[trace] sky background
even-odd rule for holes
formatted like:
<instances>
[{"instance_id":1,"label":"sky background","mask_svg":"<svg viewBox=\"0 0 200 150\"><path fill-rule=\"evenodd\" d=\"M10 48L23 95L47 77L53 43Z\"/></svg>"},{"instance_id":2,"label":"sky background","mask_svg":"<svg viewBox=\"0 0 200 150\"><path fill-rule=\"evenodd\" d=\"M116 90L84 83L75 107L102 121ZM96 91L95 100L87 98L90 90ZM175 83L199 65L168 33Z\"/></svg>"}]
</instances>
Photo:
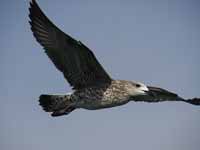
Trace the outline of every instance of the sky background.
<instances>
[{"instance_id":1,"label":"sky background","mask_svg":"<svg viewBox=\"0 0 200 150\"><path fill-rule=\"evenodd\" d=\"M95 150L110 149L117 150L125 149L148 150L199 150L200 144L200 107L180 102L166 102L154 104L131 102L125 105L113 108L94 111L82 110L77 110L66 116L56 118L52 118L49 114L44 112L38 104L38 98L40 94L49 93L63 93L71 91L69 85L65 80L62 75L54 66L45 54L42 48L36 41L32 35L28 21L28 14L29 0L0 0L0 34L0 103L0 150L56 150L54 149ZM65 32L86 44L95 54L104 67L114 79L122 79L140 81L148 85L152 85L164 88L177 93L185 98L200 97L200 58L200 2L196 0L105 0L98 1L92 0L59 0L55 1L45 0L38 0L38 3L47 16L60 28Z\"/></svg>"}]
</instances>

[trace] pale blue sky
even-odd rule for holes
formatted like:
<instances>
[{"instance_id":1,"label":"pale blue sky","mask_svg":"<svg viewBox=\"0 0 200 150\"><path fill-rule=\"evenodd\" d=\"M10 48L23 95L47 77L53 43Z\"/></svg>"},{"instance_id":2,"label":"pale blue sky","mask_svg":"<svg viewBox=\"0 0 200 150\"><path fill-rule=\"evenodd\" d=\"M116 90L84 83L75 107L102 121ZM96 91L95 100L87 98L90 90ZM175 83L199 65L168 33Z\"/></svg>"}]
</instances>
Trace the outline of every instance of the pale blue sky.
<instances>
[{"instance_id":1,"label":"pale blue sky","mask_svg":"<svg viewBox=\"0 0 200 150\"><path fill-rule=\"evenodd\" d=\"M0 5L0 34L1 32L0 41L0 99L1 103L0 108L0 150L53 150L57 149L92 150L112 149L117 150L125 149L150 150L198 150L200 146L200 107L195 106L179 102L165 102L156 104L138 103L132 102L120 107L95 111L79 110L75 111L67 116L56 118L51 117L38 106L38 98L41 93L61 93L70 92L70 87L61 74L54 66L44 53L42 48L33 37L28 22L28 0L1 0ZM196 0L112 0L109 1L105 0L98 1L92 0L59 0L55 1L47 0L38 0L39 5L45 13L58 27L78 40L80 40L93 50L99 60L114 79L123 79L141 81L149 85L159 86L178 93L181 96L188 98L197 96L200 97L200 71L199 67L200 61L199 57L200 55L200 2Z\"/></svg>"}]
</instances>

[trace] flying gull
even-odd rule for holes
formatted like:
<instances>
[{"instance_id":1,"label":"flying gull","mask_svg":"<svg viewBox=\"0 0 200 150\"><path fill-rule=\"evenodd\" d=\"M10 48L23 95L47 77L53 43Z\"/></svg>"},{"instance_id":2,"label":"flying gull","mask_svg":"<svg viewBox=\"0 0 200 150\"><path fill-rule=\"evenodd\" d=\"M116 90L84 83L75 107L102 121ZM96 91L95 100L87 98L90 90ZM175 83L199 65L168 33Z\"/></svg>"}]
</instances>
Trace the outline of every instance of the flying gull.
<instances>
[{"instance_id":1,"label":"flying gull","mask_svg":"<svg viewBox=\"0 0 200 150\"><path fill-rule=\"evenodd\" d=\"M139 82L122 80L115 80L111 78L101 65L96 58L94 54L89 48L79 41L74 39L62 31L52 23L42 11L39 7L35 0L30 1L30 15L29 13L31 29L35 38L41 45L45 50L46 53L58 70L60 70L73 89L74 92L72 94L60 95L47 95L45 94L40 96L39 99L40 104L46 112L50 112L52 116L59 116L66 115L78 108L82 108L90 110L94 110L113 107L123 105L131 101L142 102L151 102L176 101L180 101L188 103L195 105L200 105L200 98L185 99L180 97L176 94L161 88L149 86Z\"/></svg>"}]
</instances>

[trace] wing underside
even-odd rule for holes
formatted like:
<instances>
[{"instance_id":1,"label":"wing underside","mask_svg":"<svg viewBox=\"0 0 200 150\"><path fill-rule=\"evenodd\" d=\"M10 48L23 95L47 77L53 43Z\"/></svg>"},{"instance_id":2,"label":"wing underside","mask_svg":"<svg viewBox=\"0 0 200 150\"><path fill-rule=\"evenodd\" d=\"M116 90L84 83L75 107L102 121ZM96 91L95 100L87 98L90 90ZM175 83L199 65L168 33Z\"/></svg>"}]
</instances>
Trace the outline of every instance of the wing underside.
<instances>
[{"instance_id":1,"label":"wing underside","mask_svg":"<svg viewBox=\"0 0 200 150\"><path fill-rule=\"evenodd\" d=\"M35 0L30 3L30 15L29 13L31 29L36 39L43 47L45 51L48 56L52 61L58 70L62 72L67 80L74 89L79 89L100 84L110 83L111 79L96 58L92 51L79 41L77 41L68 35L63 32L52 23L45 15L39 7Z\"/></svg>"}]
</instances>

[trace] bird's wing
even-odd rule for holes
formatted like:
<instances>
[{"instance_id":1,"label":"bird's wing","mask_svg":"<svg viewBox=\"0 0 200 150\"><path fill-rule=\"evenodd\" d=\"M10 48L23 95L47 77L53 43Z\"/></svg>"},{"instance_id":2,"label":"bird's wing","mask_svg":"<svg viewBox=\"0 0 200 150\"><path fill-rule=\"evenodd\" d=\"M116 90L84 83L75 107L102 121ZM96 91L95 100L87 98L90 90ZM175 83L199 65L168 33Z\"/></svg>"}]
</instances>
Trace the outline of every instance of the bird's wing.
<instances>
[{"instance_id":1,"label":"bird's wing","mask_svg":"<svg viewBox=\"0 0 200 150\"><path fill-rule=\"evenodd\" d=\"M181 97L180 97L176 94L169 91L161 88L148 86L149 92L148 90L147 95L143 95L134 97L133 98L132 97L133 101L139 101L150 102L154 102L171 101L182 101L195 105L200 105L200 98L185 99Z\"/></svg>"},{"instance_id":2,"label":"bird's wing","mask_svg":"<svg viewBox=\"0 0 200 150\"><path fill-rule=\"evenodd\" d=\"M179 96L176 94L160 88L154 87L152 87L148 86L149 92L148 90L147 95L143 95L137 96L134 98L134 101L140 101L153 102L157 102L169 100L175 100L179 99Z\"/></svg>"},{"instance_id":3,"label":"bird's wing","mask_svg":"<svg viewBox=\"0 0 200 150\"><path fill-rule=\"evenodd\" d=\"M95 57L92 51L79 41L77 41L68 35L63 32L52 23L45 15L39 7L35 0L30 1L30 7L29 9L30 13L29 15L30 19L31 29L36 39L43 47L45 51L48 56L59 70L64 74L64 76L70 84L74 89L79 89L100 84L109 83L111 82L111 78L109 76Z\"/></svg>"}]
</instances>

